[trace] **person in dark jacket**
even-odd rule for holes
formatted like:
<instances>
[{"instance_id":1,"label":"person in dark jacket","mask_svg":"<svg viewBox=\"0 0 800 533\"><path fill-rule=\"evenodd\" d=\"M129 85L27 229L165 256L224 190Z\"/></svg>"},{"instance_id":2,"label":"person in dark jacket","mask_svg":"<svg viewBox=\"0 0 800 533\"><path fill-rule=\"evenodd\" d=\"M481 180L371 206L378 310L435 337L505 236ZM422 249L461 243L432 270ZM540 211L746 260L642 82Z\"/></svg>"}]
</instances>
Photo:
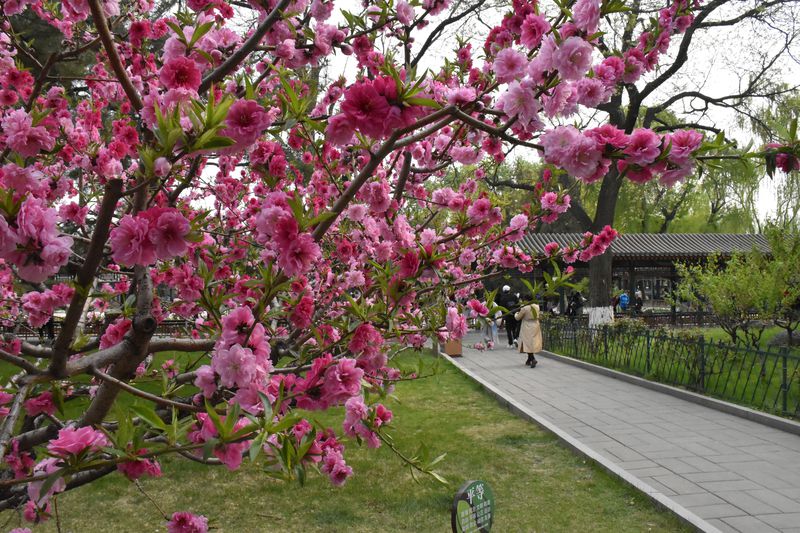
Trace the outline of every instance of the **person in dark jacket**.
<instances>
[{"instance_id":1,"label":"person in dark jacket","mask_svg":"<svg viewBox=\"0 0 800 533\"><path fill-rule=\"evenodd\" d=\"M513 346L519 332L518 322L514 316L518 310L519 304L519 300L515 294L511 292L510 286L504 285L500 294L497 298L496 303L508 310L503 317L504 319L509 348Z\"/></svg>"},{"instance_id":2,"label":"person in dark jacket","mask_svg":"<svg viewBox=\"0 0 800 533\"><path fill-rule=\"evenodd\" d=\"M582 295L578 292L574 292L571 296L569 300L566 312L567 316L573 321L580 315L583 305L583 299Z\"/></svg>"}]
</instances>

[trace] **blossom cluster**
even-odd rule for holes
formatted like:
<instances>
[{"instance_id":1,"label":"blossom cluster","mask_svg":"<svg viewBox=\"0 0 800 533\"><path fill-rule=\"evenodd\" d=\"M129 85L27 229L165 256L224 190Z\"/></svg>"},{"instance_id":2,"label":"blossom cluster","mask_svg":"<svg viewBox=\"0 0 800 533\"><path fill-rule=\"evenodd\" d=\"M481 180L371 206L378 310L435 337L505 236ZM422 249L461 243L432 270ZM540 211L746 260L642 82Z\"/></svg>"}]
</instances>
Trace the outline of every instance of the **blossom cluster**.
<instances>
[{"instance_id":1,"label":"blossom cluster","mask_svg":"<svg viewBox=\"0 0 800 533\"><path fill-rule=\"evenodd\" d=\"M651 130L643 128L636 129L629 135L612 125L606 125L581 132L571 126L560 126L542 135L541 139L545 160L564 169L571 175L589 184L603 178L608 172L614 158L618 158L617 170L635 183L644 183L656 178L664 185L671 185L686 178L694 169L694 161L691 156L701 147L703 136L692 129L659 135Z\"/></svg>"},{"instance_id":2,"label":"blossom cluster","mask_svg":"<svg viewBox=\"0 0 800 533\"><path fill-rule=\"evenodd\" d=\"M112 230L110 241L113 259L119 264L128 266L141 265L152 265L157 259L163 260L184 255L188 248L186 239L189 234L191 227L189 221L176 209L170 208L153 207L134 216L128 215L123 216L117 227Z\"/></svg>"},{"instance_id":3,"label":"blossom cluster","mask_svg":"<svg viewBox=\"0 0 800 533\"><path fill-rule=\"evenodd\" d=\"M15 266L21 280L39 283L58 272L69 260L73 239L60 233L56 225L58 213L39 198L30 195L23 201L14 217L9 219L12 213L3 214L0 208L0 258Z\"/></svg>"}]
</instances>

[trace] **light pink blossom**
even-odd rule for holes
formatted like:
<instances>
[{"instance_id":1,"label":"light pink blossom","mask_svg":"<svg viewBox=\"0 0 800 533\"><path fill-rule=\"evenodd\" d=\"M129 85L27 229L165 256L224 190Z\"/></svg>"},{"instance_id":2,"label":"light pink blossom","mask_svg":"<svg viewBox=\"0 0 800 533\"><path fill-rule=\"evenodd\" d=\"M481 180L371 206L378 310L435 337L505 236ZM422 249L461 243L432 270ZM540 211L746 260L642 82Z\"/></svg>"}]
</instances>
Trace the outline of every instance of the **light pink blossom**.
<instances>
[{"instance_id":1,"label":"light pink blossom","mask_svg":"<svg viewBox=\"0 0 800 533\"><path fill-rule=\"evenodd\" d=\"M66 458L67 457L77 455L85 451L96 451L105 446L110 445L104 433L88 426L83 426L78 428L68 427L59 430L57 438L50 441L46 447L51 454Z\"/></svg>"},{"instance_id":2,"label":"light pink blossom","mask_svg":"<svg viewBox=\"0 0 800 533\"><path fill-rule=\"evenodd\" d=\"M572 9L573 20L577 28L591 35L597 32L600 18L600 2L597 0L578 0Z\"/></svg>"},{"instance_id":3,"label":"light pink blossom","mask_svg":"<svg viewBox=\"0 0 800 533\"><path fill-rule=\"evenodd\" d=\"M543 36L550 30L550 24L543 16L531 13L526 16L521 27L521 43L525 46L531 49L536 48L542 41Z\"/></svg>"},{"instance_id":4,"label":"light pink blossom","mask_svg":"<svg viewBox=\"0 0 800 533\"><path fill-rule=\"evenodd\" d=\"M493 67L498 82L503 83L507 83L520 78L523 76L528 63L526 55L512 48L507 48L500 51L494 60Z\"/></svg>"},{"instance_id":5,"label":"light pink blossom","mask_svg":"<svg viewBox=\"0 0 800 533\"><path fill-rule=\"evenodd\" d=\"M110 236L110 244L114 261L124 266L149 265L156 261L156 249L149 236L150 227L148 221L144 217L138 216L124 215L120 221L117 227L112 230Z\"/></svg>"},{"instance_id":6,"label":"light pink blossom","mask_svg":"<svg viewBox=\"0 0 800 533\"><path fill-rule=\"evenodd\" d=\"M553 57L554 64L559 73L560 77L565 80L578 80L586 74L591 66L593 49L591 45L583 39L579 37L573 36L564 40L558 48Z\"/></svg>"}]
</instances>

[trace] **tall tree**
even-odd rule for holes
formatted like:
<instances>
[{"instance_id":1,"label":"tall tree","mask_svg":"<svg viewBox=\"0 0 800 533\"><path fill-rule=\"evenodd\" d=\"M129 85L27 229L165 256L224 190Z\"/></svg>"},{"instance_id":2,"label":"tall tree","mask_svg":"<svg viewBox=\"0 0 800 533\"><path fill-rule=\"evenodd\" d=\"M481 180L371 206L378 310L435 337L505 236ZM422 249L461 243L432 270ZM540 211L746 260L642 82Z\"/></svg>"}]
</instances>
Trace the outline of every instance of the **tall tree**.
<instances>
[{"instance_id":1,"label":"tall tree","mask_svg":"<svg viewBox=\"0 0 800 533\"><path fill-rule=\"evenodd\" d=\"M627 84L605 104L597 107L608 115L608 122L630 134L638 125L666 132L681 127L690 127L716 134L718 130L709 117L709 109L722 108L750 116L754 115L753 98L777 98L790 90L774 82L775 65L791 52L796 45L800 25L788 25L786 20L797 21L798 2L794 0L773 0L765 2L726 0L712 0L701 7L682 36L673 59L649 79L637 84ZM716 95L696 82L697 88L688 89L684 75L703 42L708 43L720 29L737 27L746 24L780 38L773 49L760 53L742 72L740 85L729 94ZM636 0L627 13L609 17L609 30L603 38L609 56L620 52L624 55L637 45L632 38L635 29L645 23L658 8L658 4L644 0ZM591 222L585 229L593 230L614 224L617 205L624 182L624 176L613 166L602 180L594 214L575 212L576 219ZM594 323L611 319L611 252L590 261L590 320ZM679 124L665 122L659 114L670 109L681 119ZM573 206L573 211L579 211L579 207Z\"/></svg>"},{"instance_id":2,"label":"tall tree","mask_svg":"<svg viewBox=\"0 0 800 533\"><path fill-rule=\"evenodd\" d=\"M759 108L754 114L743 117L740 123L744 126L749 126L756 139L762 143L773 143L780 137L787 138L792 136L791 128L793 123L795 128L800 115L800 91L794 90L779 97L770 105ZM774 210L768 214L771 224L788 229L800 229L800 179L795 173L779 173L772 176L762 178L771 180L765 183L767 192L775 199Z\"/></svg>"}]
</instances>

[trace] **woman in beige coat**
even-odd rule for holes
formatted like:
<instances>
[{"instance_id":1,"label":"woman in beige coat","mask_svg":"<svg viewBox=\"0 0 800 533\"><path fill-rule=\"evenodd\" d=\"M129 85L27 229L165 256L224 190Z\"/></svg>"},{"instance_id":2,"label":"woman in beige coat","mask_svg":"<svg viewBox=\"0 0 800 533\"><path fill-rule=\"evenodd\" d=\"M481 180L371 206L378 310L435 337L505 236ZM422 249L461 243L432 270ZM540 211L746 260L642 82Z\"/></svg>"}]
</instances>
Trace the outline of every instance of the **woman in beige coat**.
<instances>
[{"instance_id":1,"label":"woman in beige coat","mask_svg":"<svg viewBox=\"0 0 800 533\"><path fill-rule=\"evenodd\" d=\"M536 304L530 304L521 308L515 315L516 320L520 321L519 346L519 352L529 354L525 364L532 368L536 366L538 362L535 357L535 353L541 351L543 347L541 329L539 321L539 306Z\"/></svg>"}]
</instances>

